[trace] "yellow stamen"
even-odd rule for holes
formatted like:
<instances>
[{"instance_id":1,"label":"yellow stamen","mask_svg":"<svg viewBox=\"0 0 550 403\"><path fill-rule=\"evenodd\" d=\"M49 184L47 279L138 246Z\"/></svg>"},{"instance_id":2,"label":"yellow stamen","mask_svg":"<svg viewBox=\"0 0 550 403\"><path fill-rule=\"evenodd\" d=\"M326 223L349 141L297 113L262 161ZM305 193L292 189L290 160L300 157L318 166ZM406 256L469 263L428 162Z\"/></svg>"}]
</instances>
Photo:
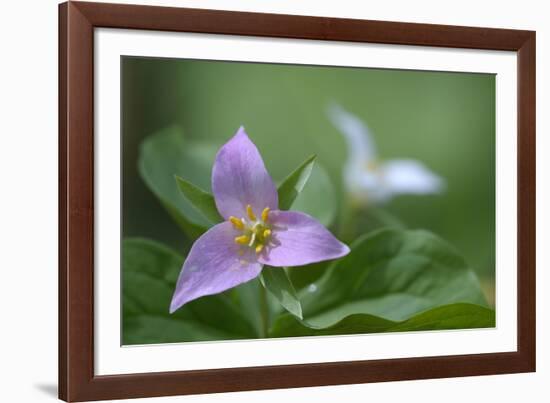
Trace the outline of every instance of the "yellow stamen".
<instances>
[{"instance_id":1,"label":"yellow stamen","mask_svg":"<svg viewBox=\"0 0 550 403\"><path fill-rule=\"evenodd\" d=\"M230 215L229 220L233 225L235 228L240 230L244 229L244 226L243 221L233 216L231 216Z\"/></svg>"},{"instance_id":2,"label":"yellow stamen","mask_svg":"<svg viewBox=\"0 0 550 403\"><path fill-rule=\"evenodd\" d=\"M244 235L240 236L238 236L234 239L236 243L245 245L248 244L248 243L250 239L248 236Z\"/></svg>"},{"instance_id":3,"label":"yellow stamen","mask_svg":"<svg viewBox=\"0 0 550 403\"><path fill-rule=\"evenodd\" d=\"M247 215L251 221L256 221L257 219L254 213L250 204L246 206Z\"/></svg>"},{"instance_id":4,"label":"yellow stamen","mask_svg":"<svg viewBox=\"0 0 550 403\"><path fill-rule=\"evenodd\" d=\"M263 236L265 238L266 238L270 236L271 234L271 230L267 229L265 231L264 229Z\"/></svg>"},{"instance_id":5,"label":"yellow stamen","mask_svg":"<svg viewBox=\"0 0 550 403\"><path fill-rule=\"evenodd\" d=\"M261 244L257 245L255 249L256 253L258 253L258 254L262 251L263 247L263 246L264 245Z\"/></svg>"},{"instance_id":6,"label":"yellow stamen","mask_svg":"<svg viewBox=\"0 0 550 403\"><path fill-rule=\"evenodd\" d=\"M271 208L267 207L262 211L261 216L263 222L267 222L268 218L268 216L270 209Z\"/></svg>"}]
</instances>

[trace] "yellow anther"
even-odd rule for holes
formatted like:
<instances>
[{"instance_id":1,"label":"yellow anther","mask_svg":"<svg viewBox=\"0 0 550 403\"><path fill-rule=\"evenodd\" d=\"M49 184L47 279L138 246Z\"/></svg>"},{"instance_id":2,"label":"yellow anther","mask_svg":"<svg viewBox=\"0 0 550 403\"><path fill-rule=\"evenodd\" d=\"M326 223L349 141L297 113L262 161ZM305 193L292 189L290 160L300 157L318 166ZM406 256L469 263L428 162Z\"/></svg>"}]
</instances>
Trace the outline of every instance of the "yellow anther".
<instances>
[{"instance_id":1,"label":"yellow anther","mask_svg":"<svg viewBox=\"0 0 550 403\"><path fill-rule=\"evenodd\" d=\"M244 229L244 226L243 221L233 216L231 216L230 215L229 220L233 225L235 228L240 230Z\"/></svg>"},{"instance_id":2,"label":"yellow anther","mask_svg":"<svg viewBox=\"0 0 550 403\"><path fill-rule=\"evenodd\" d=\"M267 222L268 218L268 216L270 209L271 208L267 207L262 211L261 216L263 222Z\"/></svg>"},{"instance_id":3,"label":"yellow anther","mask_svg":"<svg viewBox=\"0 0 550 403\"><path fill-rule=\"evenodd\" d=\"M258 254L262 251L263 247L263 246L264 245L261 244L257 245L255 249L256 253L258 253Z\"/></svg>"},{"instance_id":4,"label":"yellow anther","mask_svg":"<svg viewBox=\"0 0 550 403\"><path fill-rule=\"evenodd\" d=\"M242 236L238 236L234 239L236 243L246 245L250 240L250 238L246 235L240 235Z\"/></svg>"},{"instance_id":5,"label":"yellow anther","mask_svg":"<svg viewBox=\"0 0 550 403\"><path fill-rule=\"evenodd\" d=\"M264 229L263 236L265 238L266 238L270 236L271 234L271 230L267 229L265 231Z\"/></svg>"},{"instance_id":6,"label":"yellow anther","mask_svg":"<svg viewBox=\"0 0 550 403\"><path fill-rule=\"evenodd\" d=\"M247 215L251 221L256 221L257 219L254 213L250 204L246 206Z\"/></svg>"}]
</instances>

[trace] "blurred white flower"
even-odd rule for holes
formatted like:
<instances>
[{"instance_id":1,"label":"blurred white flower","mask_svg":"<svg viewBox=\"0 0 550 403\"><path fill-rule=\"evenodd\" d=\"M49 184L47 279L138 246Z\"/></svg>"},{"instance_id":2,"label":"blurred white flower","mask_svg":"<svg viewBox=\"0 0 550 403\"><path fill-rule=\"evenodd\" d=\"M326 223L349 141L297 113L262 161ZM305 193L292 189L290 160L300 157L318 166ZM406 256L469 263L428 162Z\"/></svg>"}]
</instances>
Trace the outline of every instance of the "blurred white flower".
<instances>
[{"instance_id":1,"label":"blurred white flower","mask_svg":"<svg viewBox=\"0 0 550 403\"><path fill-rule=\"evenodd\" d=\"M403 194L431 194L441 192L444 188L444 180L420 162L412 159L395 159L382 162L377 159L376 145L367 125L357 117L336 104L331 104L328 109L328 115L332 123L345 137L348 148L348 158L344 167L343 178L346 189L351 195L353 201L361 204L386 202L395 196Z\"/></svg>"}]
</instances>

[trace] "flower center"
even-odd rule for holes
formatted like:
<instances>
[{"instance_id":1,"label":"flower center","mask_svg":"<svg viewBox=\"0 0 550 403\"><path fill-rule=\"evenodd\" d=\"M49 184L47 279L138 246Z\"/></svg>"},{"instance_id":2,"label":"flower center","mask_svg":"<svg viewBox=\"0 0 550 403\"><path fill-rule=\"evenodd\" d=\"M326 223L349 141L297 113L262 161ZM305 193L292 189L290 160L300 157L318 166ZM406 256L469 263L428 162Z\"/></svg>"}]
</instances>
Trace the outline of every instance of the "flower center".
<instances>
[{"instance_id":1,"label":"flower center","mask_svg":"<svg viewBox=\"0 0 550 403\"><path fill-rule=\"evenodd\" d=\"M377 172L379 169L380 165L378 162L378 161L373 160L369 160L364 162L363 167L366 170L370 172Z\"/></svg>"},{"instance_id":2,"label":"flower center","mask_svg":"<svg viewBox=\"0 0 550 403\"><path fill-rule=\"evenodd\" d=\"M252 209L251 205L246 206L247 217L239 218L233 216L229 217L229 221L233 224L234 228L242 232L241 234L234 239L237 244L254 249L257 254L261 253L270 241L272 232L271 226L268 222L269 211L270 211L269 207L264 208L259 219L257 218Z\"/></svg>"}]
</instances>

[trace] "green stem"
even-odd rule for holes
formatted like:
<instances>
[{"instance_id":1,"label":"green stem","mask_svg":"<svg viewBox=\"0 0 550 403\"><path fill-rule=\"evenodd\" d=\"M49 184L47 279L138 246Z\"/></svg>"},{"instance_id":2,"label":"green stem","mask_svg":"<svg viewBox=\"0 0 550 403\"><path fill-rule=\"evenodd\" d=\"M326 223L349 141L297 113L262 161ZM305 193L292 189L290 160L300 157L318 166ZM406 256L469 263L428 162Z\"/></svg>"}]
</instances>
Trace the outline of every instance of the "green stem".
<instances>
[{"instance_id":1,"label":"green stem","mask_svg":"<svg viewBox=\"0 0 550 403\"><path fill-rule=\"evenodd\" d=\"M268 335L269 325L269 313L267 297L267 292L264 286L260 282L259 286L260 298L259 296L260 302L260 311L262 324L261 329L261 337L265 339Z\"/></svg>"}]
</instances>

